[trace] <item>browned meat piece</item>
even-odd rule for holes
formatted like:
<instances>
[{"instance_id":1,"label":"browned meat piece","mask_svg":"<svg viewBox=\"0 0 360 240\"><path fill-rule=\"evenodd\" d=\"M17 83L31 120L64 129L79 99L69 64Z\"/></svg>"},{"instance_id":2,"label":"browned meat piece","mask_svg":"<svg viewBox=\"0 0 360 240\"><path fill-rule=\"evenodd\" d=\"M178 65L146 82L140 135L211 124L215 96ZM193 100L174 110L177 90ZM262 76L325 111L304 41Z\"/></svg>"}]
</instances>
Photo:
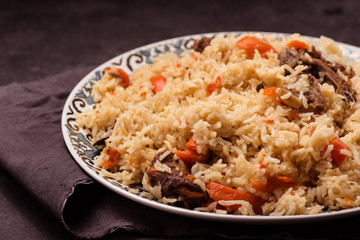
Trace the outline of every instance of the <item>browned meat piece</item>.
<instances>
[{"instance_id":1,"label":"browned meat piece","mask_svg":"<svg viewBox=\"0 0 360 240\"><path fill-rule=\"evenodd\" d=\"M350 66L350 72L346 71L347 67L339 63L333 63L328 61L322 56L320 52L316 50L313 45L311 55L314 60L308 63L311 67L310 72L316 77L324 76L324 81L325 81L331 84L335 87L336 93L346 96L346 103L354 102L355 100L356 91L352 89L351 83L347 82L340 76L336 73L339 69L345 75L351 78L356 74Z\"/></svg>"},{"instance_id":2,"label":"browned meat piece","mask_svg":"<svg viewBox=\"0 0 360 240\"><path fill-rule=\"evenodd\" d=\"M198 40L194 40L194 44L192 48L196 51L202 53L207 46L211 44L209 43L214 39L212 38L204 38L206 37L202 38Z\"/></svg>"},{"instance_id":3,"label":"browned meat piece","mask_svg":"<svg viewBox=\"0 0 360 240\"><path fill-rule=\"evenodd\" d=\"M335 87L337 93L345 96L348 103L350 102L354 102L355 100L355 95L356 93L352 88L351 84L339 76L326 62L321 59L316 59L315 57L311 63L312 67L315 68L319 75L323 75L324 77L324 81L325 81L331 84Z\"/></svg>"},{"instance_id":4,"label":"browned meat piece","mask_svg":"<svg viewBox=\"0 0 360 240\"><path fill-rule=\"evenodd\" d=\"M323 58L320 51L317 51L315 47L313 46L312 45L312 50L311 52L305 51L308 52L311 56L312 58L316 58L320 59Z\"/></svg>"},{"instance_id":5,"label":"browned meat piece","mask_svg":"<svg viewBox=\"0 0 360 240\"><path fill-rule=\"evenodd\" d=\"M350 66L347 72L347 67L339 63L334 63L330 62L323 58L320 52L316 50L313 45L311 53L304 49L300 49L296 51L291 49L285 49L280 55L280 64L287 64L293 68L301 61L303 65L307 65L310 67L305 71L309 73L308 75L310 82L311 89L308 93L304 94L308 100L309 108L314 110L315 112L319 112L323 110L325 104L324 99L321 95L319 85L319 80L323 78L327 82L331 84L336 88L336 92L341 95L345 96L347 103L354 102L355 100L356 91L352 89L351 83L344 80L337 72L339 70L345 75L351 78L356 74ZM307 60L304 56L306 52L312 57L312 61ZM298 105L297 103L290 103L294 99L289 99L287 104ZM281 93L285 94L284 92Z\"/></svg>"},{"instance_id":6,"label":"browned meat piece","mask_svg":"<svg viewBox=\"0 0 360 240\"><path fill-rule=\"evenodd\" d=\"M335 72L339 71L338 70L342 72L342 73L350 78L354 77L355 75L355 73L352 67L349 67L349 72L345 69L348 68L343 65L338 63L332 63L328 62L328 66Z\"/></svg>"},{"instance_id":7,"label":"browned meat piece","mask_svg":"<svg viewBox=\"0 0 360 240\"><path fill-rule=\"evenodd\" d=\"M307 75L309 82L310 87L308 92L304 93L304 95L307 99L308 105L308 109L310 109L317 113L319 113L323 111L325 106L325 100L322 95L321 92L318 80L313 76L311 74L307 74Z\"/></svg>"},{"instance_id":8,"label":"browned meat piece","mask_svg":"<svg viewBox=\"0 0 360 240\"><path fill-rule=\"evenodd\" d=\"M278 97L280 97L290 92L293 94L288 98L286 99L281 99L281 102L290 107L294 109L299 109L302 111L315 111L313 112L319 113L323 111L325 106L325 101L321 93L319 85L318 80L310 74L307 74L307 75L309 82L310 88L309 86L309 91L304 93L304 97L305 96L307 100L308 106L307 108L304 107L302 101L298 98L299 94L298 92L284 88L280 88L277 92ZM301 74L297 77L300 78Z\"/></svg>"},{"instance_id":9,"label":"browned meat piece","mask_svg":"<svg viewBox=\"0 0 360 240\"><path fill-rule=\"evenodd\" d=\"M282 65L286 64L293 68L298 65L299 58L299 53L295 50L287 48L285 50L280 53L280 64Z\"/></svg>"},{"instance_id":10,"label":"browned meat piece","mask_svg":"<svg viewBox=\"0 0 360 240\"><path fill-rule=\"evenodd\" d=\"M159 185L161 186L162 195L166 197L176 197L181 196L185 207L192 209L196 207L201 206L201 203L207 200L207 194L203 191L201 187L193 182L188 176L189 172L186 166L183 161L176 157L176 155L172 153L167 153L169 154L165 157L162 156L167 152L159 152L154 158L151 167L147 170L147 174L152 185L152 186ZM152 166L158 161L167 166L171 169L171 173L168 172L158 171Z\"/></svg>"}]
</instances>

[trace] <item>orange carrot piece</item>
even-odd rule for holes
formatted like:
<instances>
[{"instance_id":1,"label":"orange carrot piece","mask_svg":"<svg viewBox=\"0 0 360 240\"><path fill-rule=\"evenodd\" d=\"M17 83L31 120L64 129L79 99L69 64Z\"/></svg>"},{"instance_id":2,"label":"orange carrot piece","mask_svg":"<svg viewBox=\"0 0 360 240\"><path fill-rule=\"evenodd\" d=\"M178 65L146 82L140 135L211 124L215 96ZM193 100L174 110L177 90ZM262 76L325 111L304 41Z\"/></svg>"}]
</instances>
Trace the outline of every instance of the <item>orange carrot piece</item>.
<instances>
[{"instance_id":1,"label":"orange carrot piece","mask_svg":"<svg viewBox=\"0 0 360 240\"><path fill-rule=\"evenodd\" d=\"M275 189L285 187L294 187L299 185L299 183L294 179L289 177L283 176L277 176L273 177L268 177L266 183L261 182L258 178L255 178L251 179L251 186L255 189L259 191L270 193L272 193Z\"/></svg>"},{"instance_id":2,"label":"orange carrot piece","mask_svg":"<svg viewBox=\"0 0 360 240\"><path fill-rule=\"evenodd\" d=\"M264 161L266 156L264 156L260 163L260 164L259 168L262 169L267 167L267 165Z\"/></svg>"},{"instance_id":3,"label":"orange carrot piece","mask_svg":"<svg viewBox=\"0 0 360 240\"><path fill-rule=\"evenodd\" d=\"M270 119L264 119L263 122L266 123L270 124L274 123L274 120Z\"/></svg>"},{"instance_id":4,"label":"orange carrot piece","mask_svg":"<svg viewBox=\"0 0 360 240\"><path fill-rule=\"evenodd\" d=\"M112 76L118 76L117 78L121 79L121 85L125 88L127 88L130 84L130 80L129 76L123 69L119 68L106 68L105 71L111 74L115 74Z\"/></svg>"},{"instance_id":5,"label":"orange carrot piece","mask_svg":"<svg viewBox=\"0 0 360 240\"><path fill-rule=\"evenodd\" d=\"M103 167L106 169L112 168L112 167L116 166L120 159L120 154L117 150L111 149L107 149L105 153L110 157L105 161L104 162Z\"/></svg>"},{"instance_id":6,"label":"orange carrot piece","mask_svg":"<svg viewBox=\"0 0 360 240\"><path fill-rule=\"evenodd\" d=\"M194 139L193 140L193 135L186 144L186 149L196 151L196 149L198 145Z\"/></svg>"},{"instance_id":7,"label":"orange carrot piece","mask_svg":"<svg viewBox=\"0 0 360 240\"><path fill-rule=\"evenodd\" d=\"M310 136L312 136L315 131L317 126L315 126L311 129Z\"/></svg>"},{"instance_id":8,"label":"orange carrot piece","mask_svg":"<svg viewBox=\"0 0 360 240\"><path fill-rule=\"evenodd\" d=\"M276 96L276 92L278 88L276 87L269 87L271 88L267 88L263 90L263 95L268 96Z\"/></svg>"},{"instance_id":9,"label":"orange carrot piece","mask_svg":"<svg viewBox=\"0 0 360 240\"><path fill-rule=\"evenodd\" d=\"M249 58L253 58L255 53L255 50L259 50L258 51L262 57L265 57L267 52L274 51L272 52L276 52L276 51L270 44L266 43L259 39L253 36L246 36L238 41L237 43L238 47L239 47L245 50Z\"/></svg>"},{"instance_id":10,"label":"orange carrot piece","mask_svg":"<svg viewBox=\"0 0 360 240\"><path fill-rule=\"evenodd\" d=\"M135 161L131 156L129 160L130 160L130 166L132 166L135 162Z\"/></svg>"},{"instance_id":11,"label":"orange carrot piece","mask_svg":"<svg viewBox=\"0 0 360 240\"><path fill-rule=\"evenodd\" d=\"M198 163L203 163L207 162L208 158L208 156L203 154L200 154L193 150L187 150L189 149L182 151L176 151L174 152L190 169L195 163L200 162Z\"/></svg>"},{"instance_id":12,"label":"orange carrot piece","mask_svg":"<svg viewBox=\"0 0 360 240\"><path fill-rule=\"evenodd\" d=\"M151 173L155 173L157 171L154 167L150 167L149 170Z\"/></svg>"},{"instance_id":13,"label":"orange carrot piece","mask_svg":"<svg viewBox=\"0 0 360 240\"><path fill-rule=\"evenodd\" d=\"M347 156L341 153L340 151L343 149L349 150L349 147L337 137L334 138L328 143L334 146L332 152L331 150L331 154L332 162L338 166L340 166L347 157Z\"/></svg>"},{"instance_id":14,"label":"orange carrot piece","mask_svg":"<svg viewBox=\"0 0 360 240\"><path fill-rule=\"evenodd\" d=\"M193 181L197 178L191 174L187 174L187 177L191 180Z\"/></svg>"},{"instance_id":15,"label":"orange carrot piece","mask_svg":"<svg viewBox=\"0 0 360 240\"><path fill-rule=\"evenodd\" d=\"M297 40L294 40L290 42L286 45L289 48L293 48L297 50L298 49L308 49L308 45L305 43L301 41Z\"/></svg>"},{"instance_id":16,"label":"orange carrot piece","mask_svg":"<svg viewBox=\"0 0 360 240\"><path fill-rule=\"evenodd\" d=\"M218 87L221 83L221 79L219 76L213 80L207 87L206 92L207 90L207 96L210 96Z\"/></svg>"},{"instance_id":17,"label":"orange carrot piece","mask_svg":"<svg viewBox=\"0 0 360 240\"><path fill-rule=\"evenodd\" d=\"M150 80L153 86L154 86L153 93L156 94L161 91L162 91L166 83L166 78L161 75L157 75L159 76L152 76Z\"/></svg>"},{"instance_id":18,"label":"orange carrot piece","mask_svg":"<svg viewBox=\"0 0 360 240\"><path fill-rule=\"evenodd\" d=\"M174 152L190 169L194 164L198 162L203 163L207 162L208 158L208 154L199 154L196 150L196 148L198 145L192 136L186 144L186 150L182 151L178 151Z\"/></svg>"},{"instance_id":19,"label":"orange carrot piece","mask_svg":"<svg viewBox=\"0 0 360 240\"><path fill-rule=\"evenodd\" d=\"M212 199L217 202L221 200L229 201L232 200L243 200L249 202L252 206L255 213L256 214L262 214L262 210L261 206L266 202L262 198L252 195L252 194L237 190L214 182L208 182L206 185L206 189L211 199ZM234 210L235 210L241 206L242 205L234 205L230 207Z\"/></svg>"}]
</instances>

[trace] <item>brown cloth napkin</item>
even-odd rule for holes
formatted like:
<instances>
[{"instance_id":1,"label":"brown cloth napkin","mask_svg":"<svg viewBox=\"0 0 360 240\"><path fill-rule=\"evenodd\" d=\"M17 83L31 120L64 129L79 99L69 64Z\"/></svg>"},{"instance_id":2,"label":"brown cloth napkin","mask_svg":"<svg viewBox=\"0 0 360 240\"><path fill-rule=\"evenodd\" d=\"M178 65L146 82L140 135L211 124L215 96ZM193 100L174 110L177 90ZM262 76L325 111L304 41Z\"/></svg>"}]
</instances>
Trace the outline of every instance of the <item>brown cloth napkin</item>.
<instances>
[{"instance_id":1,"label":"brown cloth napkin","mask_svg":"<svg viewBox=\"0 0 360 240\"><path fill-rule=\"evenodd\" d=\"M175 215L150 208L127 199L109 190L93 180L76 163L68 151L64 142L61 130L61 117L63 106L68 95L79 80L93 68L83 68L25 84L14 83L0 88L0 166L7 171L33 195L64 224L65 228L75 235L82 238L96 238L101 237L118 229L136 231L153 236L170 237L209 236L214 234L218 236L243 237L250 233L257 232L257 226L245 227L241 225L204 221Z\"/></svg>"}]
</instances>

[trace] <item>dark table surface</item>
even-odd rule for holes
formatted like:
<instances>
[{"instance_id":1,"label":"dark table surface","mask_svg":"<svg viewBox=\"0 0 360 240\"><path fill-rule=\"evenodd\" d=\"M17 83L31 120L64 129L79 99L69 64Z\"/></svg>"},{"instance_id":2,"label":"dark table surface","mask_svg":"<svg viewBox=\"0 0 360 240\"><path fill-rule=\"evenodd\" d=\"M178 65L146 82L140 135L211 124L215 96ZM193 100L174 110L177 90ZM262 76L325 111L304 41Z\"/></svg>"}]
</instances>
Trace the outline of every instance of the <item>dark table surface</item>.
<instances>
[{"instance_id":1,"label":"dark table surface","mask_svg":"<svg viewBox=\"0 0 360 240\"><path fill-rule=\"evenodd\" d=\"M261 31L299 33L316 37L325 35L338 41L360 46L360 20L359 15L360 1L268 1L264 0L240 1L221 0L151 1L84 1L35 1L13 1L0 1L0 85L6 85L12 82L29 82L69 70L87 66L96 66L113 57L126 51L152 42L189 34L224 31ZM13 178L0 167L0 239L74 239L75 237L66 232L65 228ZM296 225L251 225L241 228L244 234L252 238L283 239L360 239L360 232L357 226L360 221L360 215L336 220ZM154 237L131 232L119 231L103 239L146 239Z\"/></svg>"}]
</instances>

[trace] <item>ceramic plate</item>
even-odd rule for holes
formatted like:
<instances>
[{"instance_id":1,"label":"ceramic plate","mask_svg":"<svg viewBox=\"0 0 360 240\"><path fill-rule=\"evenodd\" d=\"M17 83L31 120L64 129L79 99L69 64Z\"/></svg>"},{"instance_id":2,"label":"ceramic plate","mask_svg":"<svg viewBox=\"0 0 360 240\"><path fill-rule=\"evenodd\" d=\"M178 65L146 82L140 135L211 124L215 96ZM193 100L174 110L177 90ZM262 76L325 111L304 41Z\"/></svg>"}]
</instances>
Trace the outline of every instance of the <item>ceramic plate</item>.
<instances>
[{"instance_id":1,"label":"ceramic plate","mask_svg":"<svg viewBox=\"0 0 360 240\"><path fill-rule=\"evenodd\" d=\"M104 69L111 66L119 67L126 71L130 77L133 70L145 64L150 64L158 54L166 52L172 52L179 54L185 50L190 49L194 43L194 39L199 39L202 37L210 37L228 34L231 32L221 33L210 33L187 36L166 40L140 47L122 54L104 63L85 76L76 86L70 94L64 106L62 117L62 131L65 142L71 154L80 167L94 179L113 191L136 202L164 211L185 216L209 220L245 223L294 223L316 221L341 217L352 215L360 213L360 208L349 209L312 215L280 216L257 216L225 215L202 212L166 205L142 196L143 189L126 186L110 178L106 177L101 174L101 169L94 164L94 158L102 151L91 144L92 136L86 131L78 126L75 120L76 115L96 105L91 95L92 86L96 81L100 80ZM348 59L360 61L360 49L350 45L339 43L344 52L344 54ZM289 34L277 33L263 33L261 34L273 34L280 40ZM239 35L252 32L232 32L230 33Z\"/></svg>"}]
</instances>

